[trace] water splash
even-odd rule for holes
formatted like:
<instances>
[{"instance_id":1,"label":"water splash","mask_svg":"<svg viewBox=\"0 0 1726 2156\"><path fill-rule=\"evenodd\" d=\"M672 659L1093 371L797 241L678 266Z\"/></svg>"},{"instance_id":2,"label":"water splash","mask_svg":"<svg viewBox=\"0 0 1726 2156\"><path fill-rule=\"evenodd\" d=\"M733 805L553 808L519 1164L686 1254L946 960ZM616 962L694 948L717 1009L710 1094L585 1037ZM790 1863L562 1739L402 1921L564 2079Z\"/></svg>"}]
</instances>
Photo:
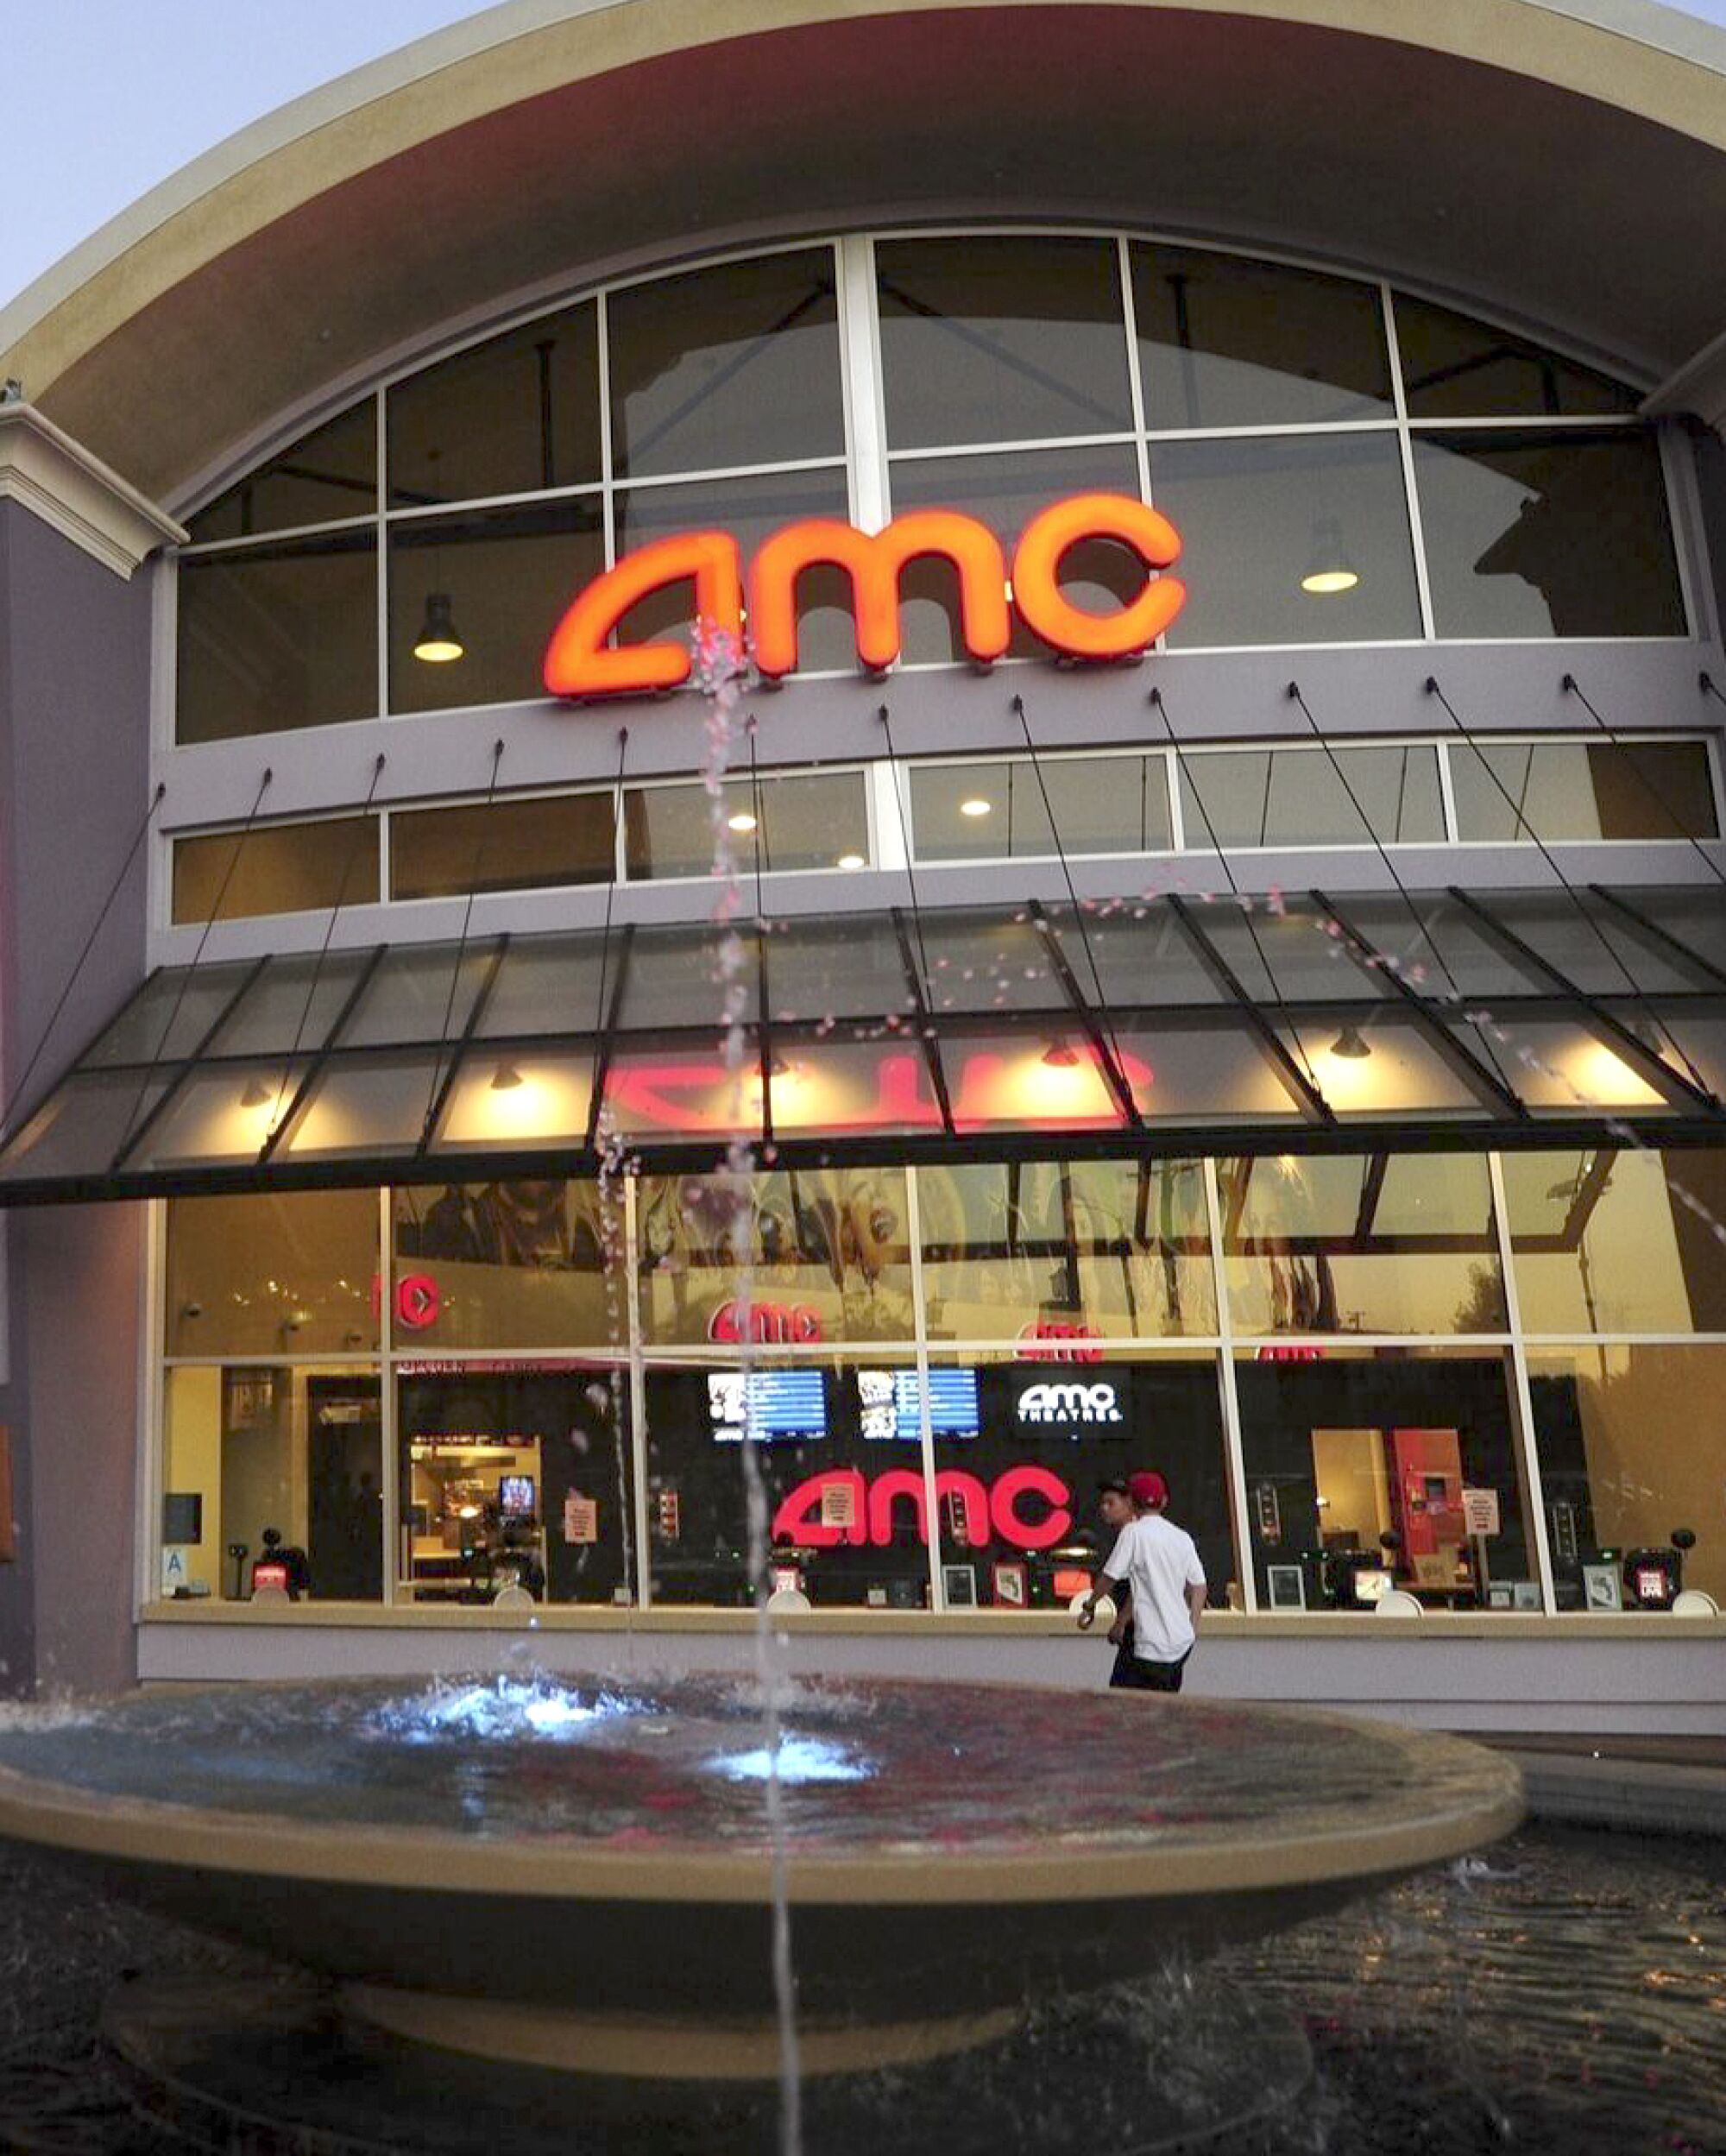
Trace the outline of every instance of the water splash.
<instances>
[{"instance_id":1,"label":"water splash","mask_svg":"<svg viewBox=\"0 0 1726 2156\"><path fill-rule=\"evenodd\" d=\"M522 1680L501 1675L488 1683L440 1685L419 1699L387 1702L362 1727L362 1735L407 1744L426 1744L457 1737L502 1743L539 1739L566 1742L597 1724L653 1712L651 1703L639 1698L563 1685L541 1672Z\"/></svg>"},{"instance_id":2,"label":"water splash","mask_svg":"<svg viewBox=\"0 0 1726 2156\"><path fill-rule=\"evenodd\" d=\"M864 1781L872 1778L877 1770L872 1764L853 1751L828 1741L788 1733L781 1730L778 1748L719 1754L708 1762L710 1770L731 1781L778 1781L788 1786Z\"/></svg>"}]
</instances>

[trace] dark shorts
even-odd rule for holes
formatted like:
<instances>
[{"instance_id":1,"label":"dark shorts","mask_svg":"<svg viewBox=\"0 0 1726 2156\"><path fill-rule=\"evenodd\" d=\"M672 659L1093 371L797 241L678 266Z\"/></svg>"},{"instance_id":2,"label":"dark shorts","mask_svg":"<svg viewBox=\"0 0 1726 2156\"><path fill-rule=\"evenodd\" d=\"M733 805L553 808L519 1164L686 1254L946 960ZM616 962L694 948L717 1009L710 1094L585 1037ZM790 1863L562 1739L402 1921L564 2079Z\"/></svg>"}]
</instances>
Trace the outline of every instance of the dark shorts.
<instances>
[{"instance_id":1,"label":"dark shorts","mask_svg":"<svg viewBox=\"0 0 1726 2156\"><path fill-rule=\"evenodd\" d=\"M1162 1693L1180 1693L1184 1669L1192 1650L1173 1662L1160 1662L1141 1659L1132 1652L1130 1637L1120 1648L1110 1681L1112 1688L1137 1689Z\"/></svg>"}]
</instances>

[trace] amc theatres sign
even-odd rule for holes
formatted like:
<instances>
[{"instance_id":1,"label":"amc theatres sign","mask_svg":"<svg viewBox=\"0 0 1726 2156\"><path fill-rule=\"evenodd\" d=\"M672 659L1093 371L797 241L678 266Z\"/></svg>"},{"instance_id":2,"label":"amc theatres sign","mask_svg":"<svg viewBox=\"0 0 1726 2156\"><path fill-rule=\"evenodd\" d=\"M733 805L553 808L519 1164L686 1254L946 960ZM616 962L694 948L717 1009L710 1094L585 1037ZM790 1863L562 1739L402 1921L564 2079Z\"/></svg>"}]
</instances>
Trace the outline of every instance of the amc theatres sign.
<instances>
[{"instance_id":1,"label":"amc theatres sign","mask_svg":"<svg viewBox=\"0 0 1726 2156\"><path fill-rule=\"evenodd\" d=\"M973 516L950 510L919 510L895 518L878 534L867 534L836 520L804 520L784 526L765 539L746 570L734 537L709 530L668 537L628 555L579 594L557 626L545 657L545 685L553 697L583 698L671 690L690 678L692 655L683 643L666 641L613 646L609 640L634 607L653 595L694 583L696 616L741 643L746 612L752 655L760 675L777 681L798 665L797 586L803 571L820 565L837 569L850 579L860 664L873 672L890 666L901 652L900 581L909 563L927 558L945 560L957 574L963 647L974 662L990 665L1009 648L1012 612L1057 652L1074 659L1111 661L1142 653L1172 624L1185 602L1186 587L1166 572L1180 556L1181 539L1167 517L1129 497L1096 492L1058 501L1036 516L1022 533L1009 563L998 537ZM1146 573L1137 594L1112 612L1097 614L1074 605L1059 584L1061 564L1074 547L1093 540L1113 541L1137 556Z\"/></svg>"}]
</instances>

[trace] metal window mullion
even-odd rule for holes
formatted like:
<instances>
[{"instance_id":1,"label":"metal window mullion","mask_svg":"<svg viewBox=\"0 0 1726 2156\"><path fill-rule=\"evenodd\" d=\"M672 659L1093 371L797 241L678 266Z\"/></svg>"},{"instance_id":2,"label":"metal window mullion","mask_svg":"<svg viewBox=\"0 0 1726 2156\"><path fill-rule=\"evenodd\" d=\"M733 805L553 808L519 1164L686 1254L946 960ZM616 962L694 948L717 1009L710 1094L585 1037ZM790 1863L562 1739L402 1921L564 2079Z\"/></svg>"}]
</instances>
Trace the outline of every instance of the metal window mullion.
<instances>
[{"instance_id":1,"label":"metal window mullion","mask_svg":"<svg viewBox=\"0 0 1726 2156\"><path fill-rule=\"evenodd\" d=\"M1236 1558L1246 1614L1256 1613L1257 1603L1244 1453L1244 1440L1234 1359L1232 1321L1215 1158L1208 1154L1201 1158L1201 1170L1213 1264L1213 1293L1217 1314L1219 1373L1226 1469L1236 1548Z\"/></svg>"},{"instance_id":2,"label":"metal window mullion","mask_svg":"<svg viewBox=\"0 0 1726 2156\"><path fill-rule=\"evenodd\" d=\"M1490 1193L1496 1222L1504 1299L1510 1338L1513 1375L1519 1431L1519 1459L1530 1516L1529 1522L1545 1614L1556 1615L1556 1603L1537 1440L1501 1156L1494 1150L1486 1154Z\"/></svg>"},{"instance_id":3,"label":"metal window mullion","mask_svg":"<svg viewBox=\"0 0 1726 2156\"><path fill-rule=\"evenodd\" d=\"M608 291L602 289L595 296L595 332L598 381L603 559L608 569L614 565L616 558L614 453L612 417L612 372L610 365Z\"/></svg>"},{"instance_id":4,"label":"metal window mullion","mask_svg":"<svg viewBox=\"0 0 1726 2156\"><path fill-rule=\"evenodd\" d=\"M1450 756L1451 739L1440 736L1433 742L1436 750L1445 842L1452 845L1462 842L1455 796L1454 777Z\"/></svg>"},{"instance_id":5,"label":"metal window mullion","mask_svg":"<svg viewBox=\"0 0 1726 2156\"><path fill-rule=\"evenodd\" d=\"M166 1391L168 1377L165 1338L166 1202L149 1201L145 1208L145 1260L141 1290L143 1363L140 1374L140 1422L143 1440L135 1488L135 1617L142 1615L144 1605L159 1598L161 1585L161 1552L163 1546L161 1496L167 1486L166 1434ZM222 1599L222 1560L218 1552L215 1599Z\"/></svg>"},{"instance_id":6,"label":"metal window mullion","mask_svg":"<svg viewBox=\"0 0 1726 2156\"><path fill-rule=\"evenodd\" d=\"M652 1568L649 1560L650 1520L644 1346L639 1303L639 1270L638 1264L638 1176L625 1173L622 1181L624 1289L627 1339L627 1393L630 1418L630 1455L633 1476L633 1497L636 1524L635 1548L636 1576L633 1587L634 1605L644 1610L652 1607Z\"/></svg>"},{"instance_id":7,"label":"metal window mullion","mask_svg":"<svg viewBox=\"0 0 1726 2156\"><path fill-rule=\"evenodd\" d=\"M852 521L861 532L872 533L885 527L889 514L884 382L881 370L875 288L873 242L868 235L843 236L837 243L841 344L841 383L845 396Z\"/></svg>"},{"instance_id":8,"label":"metal window mullion","mask_svg":"<svg viewBox=\"0 0 1726 2156\"><path fill-rule=\"evenodd\" d=\"M946 1602L941 1563L941 1522L937 1492L923 1270L923 1251L917 1170L908 1164L905 1173L908 1243L916 1330L916 1368L919 1408L919 1449L923 1485L929 1608L933 1614L945 1614Z\"/></svg>"},{"instance_id":9,"label":"metal window mullion","mask_svg":"<svg viewBox=\"0 0 1726 2156\"><path fill-rule=\"evenodd\" d=\"M1383 329L1389 365L1400 459L1405 487L1406 504L1423 638L1428 643L1435 640L1434 615L1426 558L1423 526L1416 483L1413 451L1392 290L1388 282L1381 281L1378 287Z\"/></svg>"},{"instance_id":10,"label":"metal window mullion","mask_svg":"<svg viewBox=\"0 0 1726 2156\"><path fill-rule=\"evenodd\" d=\"M394 1265L393 1188L381 1184L377 1195L378 1277L380 1283L377 1349L380 1373L380 1430L383 1451L381 1476L385 1546L384 1602L392 1607L403 1601L403 1540L408 1516L402 1501L398 1442L397 1384L394 1359Z\"/></svg>"},{"instance_id":11,"label":"metal window mullion","mask_svg":"<svg viewBox=\"0 0 1726 2156\"><path fill-rule=\"evenodd\" d=\"M375 394L375 432L376 491L373 519L375 553L375 709L380 717L389 716L391 707L391 684L389 671L389 597L390 589L387 485L387 409L385 391L380 387Z\"/></svg>"}]
</instances>

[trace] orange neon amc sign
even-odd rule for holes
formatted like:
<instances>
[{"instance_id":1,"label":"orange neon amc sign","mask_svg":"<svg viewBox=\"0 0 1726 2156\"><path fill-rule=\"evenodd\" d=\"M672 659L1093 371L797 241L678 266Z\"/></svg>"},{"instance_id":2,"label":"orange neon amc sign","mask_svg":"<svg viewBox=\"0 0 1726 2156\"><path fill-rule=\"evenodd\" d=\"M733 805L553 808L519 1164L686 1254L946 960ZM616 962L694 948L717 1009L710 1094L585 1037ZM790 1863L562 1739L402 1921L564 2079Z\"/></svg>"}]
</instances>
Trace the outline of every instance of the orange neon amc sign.
<instances>
[{"instance_id":1,"label":"orange neon amc sign","mask_svg":"<svg viewBox=\"0 0 1726 2156\"><path fill-rule=\"evenodd\" d=\"M928 557L947 561L957 574L961 632L965 651L979 664L991 664L1006 652L1011 631L1011 609L1058 653L1085 660L1115 660L1143 652L1175 620L1186 599L1186 586L1166 573L1181 552L1180 536L1168 517L1129 497L1093 492L1056 501L1029 522L1013 551L1010 574L1001 542L980 520L961 512L932 508L906 513L872 535L836 520L804 520L783 526L764 540L747 568L746 608L754 665L771 681L796 671L798 661L797 586L803 571L819 565L838 569L850 578L859 663L872 671L889 667L901 650L901 578L909 563ZM722 531L698 531L660 539L626 557L579 594L558 623L545 654L545 682L551 695L576 699L675 689L690 678L692 656L685 645L667 640L614 646L608 640L632 609L649 596L693 583L696 615L740 640L746 615L746 579L738 541ZM1135 597L1108 613L1077 607L1059 584L1061 566L1072 548L1094 540L1113 541L1139 557L1146 577Z\"/></svg>"}]
</instances>

